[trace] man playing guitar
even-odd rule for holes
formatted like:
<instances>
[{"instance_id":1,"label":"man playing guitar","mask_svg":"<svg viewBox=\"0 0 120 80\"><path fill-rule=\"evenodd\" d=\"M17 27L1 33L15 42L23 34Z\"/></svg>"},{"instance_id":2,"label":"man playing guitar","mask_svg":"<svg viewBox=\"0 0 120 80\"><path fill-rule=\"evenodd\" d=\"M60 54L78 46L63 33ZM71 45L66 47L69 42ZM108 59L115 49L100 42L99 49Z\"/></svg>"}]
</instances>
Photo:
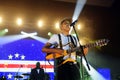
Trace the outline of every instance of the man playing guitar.
<instances>
[{"instance_id":1,"label":"man playing guitar","mask_svg":"<svg viewBox=\"0 0 120 80\"><path fill-rule=\"evenodd\" d=\"M55 80L80 80L80 75L79 68L77 64L76 55L77 57L76 52L78 52L77 55L78 53L80 57L80 50L81 52L80 46L79 49L76 51L72 51L73 48L81 45L78 44L78 41L76 37L71 35L70 36L69 30L70 32L70 24L72 23L72 19L70 18L66 18L62 20L60 24L60 28L61 32L60 34L54 34L48 41L42 49L42 51L46 53L47 57L46 55L46 59L54 59L55 61L55 65L54 63L55 69L54 68L55 72ZM88 51L88 48L84 48L83 51L84 54L86 55ZM55 48L51 48L52 45L56 45L56 44L58 45L53 47Z\"/></svg>"}]
</instances>

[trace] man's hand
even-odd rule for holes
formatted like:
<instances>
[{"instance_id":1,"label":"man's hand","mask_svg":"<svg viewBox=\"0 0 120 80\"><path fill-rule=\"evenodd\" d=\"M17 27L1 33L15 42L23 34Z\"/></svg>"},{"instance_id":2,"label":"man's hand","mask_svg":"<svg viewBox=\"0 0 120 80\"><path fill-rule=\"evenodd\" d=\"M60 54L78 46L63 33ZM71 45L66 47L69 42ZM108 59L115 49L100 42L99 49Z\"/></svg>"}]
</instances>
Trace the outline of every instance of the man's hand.
<instances>
[{"instance_id":1,"label":"man's hand","mask_svg":"<svg viewBox=\"0 0 120 80\"><path fill-rule=\"evenodd\" d=\"M88 48L84 48L83 51L86 56L88 52Z\"/></svg>"}]
</instances>

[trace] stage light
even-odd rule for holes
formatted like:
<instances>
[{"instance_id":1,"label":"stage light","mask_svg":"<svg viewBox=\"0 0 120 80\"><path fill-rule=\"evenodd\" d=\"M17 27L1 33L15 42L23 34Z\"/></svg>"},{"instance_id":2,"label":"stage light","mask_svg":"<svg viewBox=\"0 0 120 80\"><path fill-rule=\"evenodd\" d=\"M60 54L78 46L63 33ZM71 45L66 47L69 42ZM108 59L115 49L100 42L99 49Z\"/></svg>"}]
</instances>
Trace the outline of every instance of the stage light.
<instances>
[{"instance_id":1,"label":"stage light","mask_svg":"<svg viewBox=\"0 0 120 80\"><path fill-rule=\"evenodd\" d=\"M56 29L59 29L59 24L58 21L55 25Z\"/></svg>"},{"instance_id":2,"label":"stage light","mask_svg":"<svg viewBox=\"0 0 120 80\"><path fill-rule=\"evenodd\" d=\"M3 30L6 32L8 32L8 29Z\"/></svg>"},{"instance_id":3,"label":"stage light","mask_svg":"<svg viewBox=\"0 0 120 80\"><path fill-rule=\"evenodd\" d=\"M17 21L16 21L19 26L22 25L22 19L20 18L18 18Z\"/></svg>"},{"instance_id":4,"label":"stage light","mask_svg":"<svg viewBox=\"0 0 120 80\"><path fill-rule=\"evenodd\" d=\"M0 17L0 25L2 22L2 17Z\"/></svg>"},{"instance_id":5,"label":"stage light","mask_svg":"<svg viewBox=\"0 0 120 80\"><path fill-rule=\"evenodd\" d=\"M43 25L43 21L39 20L41 21L38 21L38 27L42 27Z\"/></svg>"},{"instance_id":6,"label":"stage light","mask_svg":"<svg viewBox=\"0 0 120 80\"><path fill-rule=\"evenodd\" d=\"M4 29L0 31L0 36L4 36L8 31L8 29Z\"/></svg>"},{"instance_id":7,"label":"stage light","mask_svg":"<svg viewBox=\"0 0 120 80\"><path fill-rule=\"evenodd\" d=\"M81 25L79 25L81 24L77 25L77 27L80 31L81 28Z\"/></svg>"},{"instance_id":8,"label":"stage light","mask_svg":"<svg viewBox=\"0 0 120 80\"><path fill-rule=\"evenodd\" d=\"M48 36L50 36L51 38L52 34L51 32L50 32L48 32Z\"/></svg>"}]
</instances>

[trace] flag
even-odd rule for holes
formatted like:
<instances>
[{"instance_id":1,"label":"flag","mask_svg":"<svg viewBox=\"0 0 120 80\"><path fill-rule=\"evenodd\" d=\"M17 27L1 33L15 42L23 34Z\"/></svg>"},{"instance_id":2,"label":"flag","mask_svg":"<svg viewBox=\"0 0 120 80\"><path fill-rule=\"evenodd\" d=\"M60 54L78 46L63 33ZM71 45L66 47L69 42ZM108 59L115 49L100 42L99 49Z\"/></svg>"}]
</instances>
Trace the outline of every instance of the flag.
<instances>
[{"instance_id":1,"label":"flag","mask_svg":"<svg viewBox=\"0 0 120 80\"><path fill-rule=\"evenodd\" d=\"M25 74L30 74L31 69L35 67L36 62L40 62L42 68L43 68L46 74L47 72L50 76L51 80L53 79L54 73L54 69L53 67L54 63L51 59L50 64L45 58L46 54L41 51L41 50L44 45L45 44L37 40L31 39L22 39L20 40L14 41L9 43L0 45L0 76L1 78L4 77L8 80L13 80L18 76L23 79L29 78L29 76L27 75L22 75Z\"/></svg>"}]
</instances>

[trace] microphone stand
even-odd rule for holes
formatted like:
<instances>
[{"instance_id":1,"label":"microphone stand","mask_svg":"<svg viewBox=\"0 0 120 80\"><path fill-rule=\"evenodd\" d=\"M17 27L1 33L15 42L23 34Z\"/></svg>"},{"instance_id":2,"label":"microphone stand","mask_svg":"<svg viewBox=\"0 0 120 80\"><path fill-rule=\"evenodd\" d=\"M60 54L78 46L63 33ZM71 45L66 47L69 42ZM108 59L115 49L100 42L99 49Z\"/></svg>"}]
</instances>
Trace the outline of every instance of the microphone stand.
<instances>
[{"instance_id":1,"label":"microphone stand","mask_svg":"<svg viewBox=\"0 0 120 80\"><path fill-rule=\"evenodd\" d=\"M17 72L16 73L16 80L19 80L18 77L19 79L18 74L22 66L21 64Z\"/></svg>"},{"instance_id":2,"label":"microphone stand","mask_svg":"<svg viewBox=\"0 0 120 80\"><path fill-rule=\"evenodd\" d=\"M80 59L81 63L81 68L82 66L81 70L82 69L81 73L82 71L82 80L84 80L83 67L83 63L82 65L83 60L82 62L82 56L83 56L86 62L86 64L89 70L90 70L90 68L88 64L88 62L83 51L83 47L81 46L80 41L78 37L78 35L76 31L75 26L74 26L77 21L77 20L70 25L71 26L73 26L73 29L75 33L80 46L82 55L81 58L80 57L81 61Z\"/></svg>"}]
</instances>

